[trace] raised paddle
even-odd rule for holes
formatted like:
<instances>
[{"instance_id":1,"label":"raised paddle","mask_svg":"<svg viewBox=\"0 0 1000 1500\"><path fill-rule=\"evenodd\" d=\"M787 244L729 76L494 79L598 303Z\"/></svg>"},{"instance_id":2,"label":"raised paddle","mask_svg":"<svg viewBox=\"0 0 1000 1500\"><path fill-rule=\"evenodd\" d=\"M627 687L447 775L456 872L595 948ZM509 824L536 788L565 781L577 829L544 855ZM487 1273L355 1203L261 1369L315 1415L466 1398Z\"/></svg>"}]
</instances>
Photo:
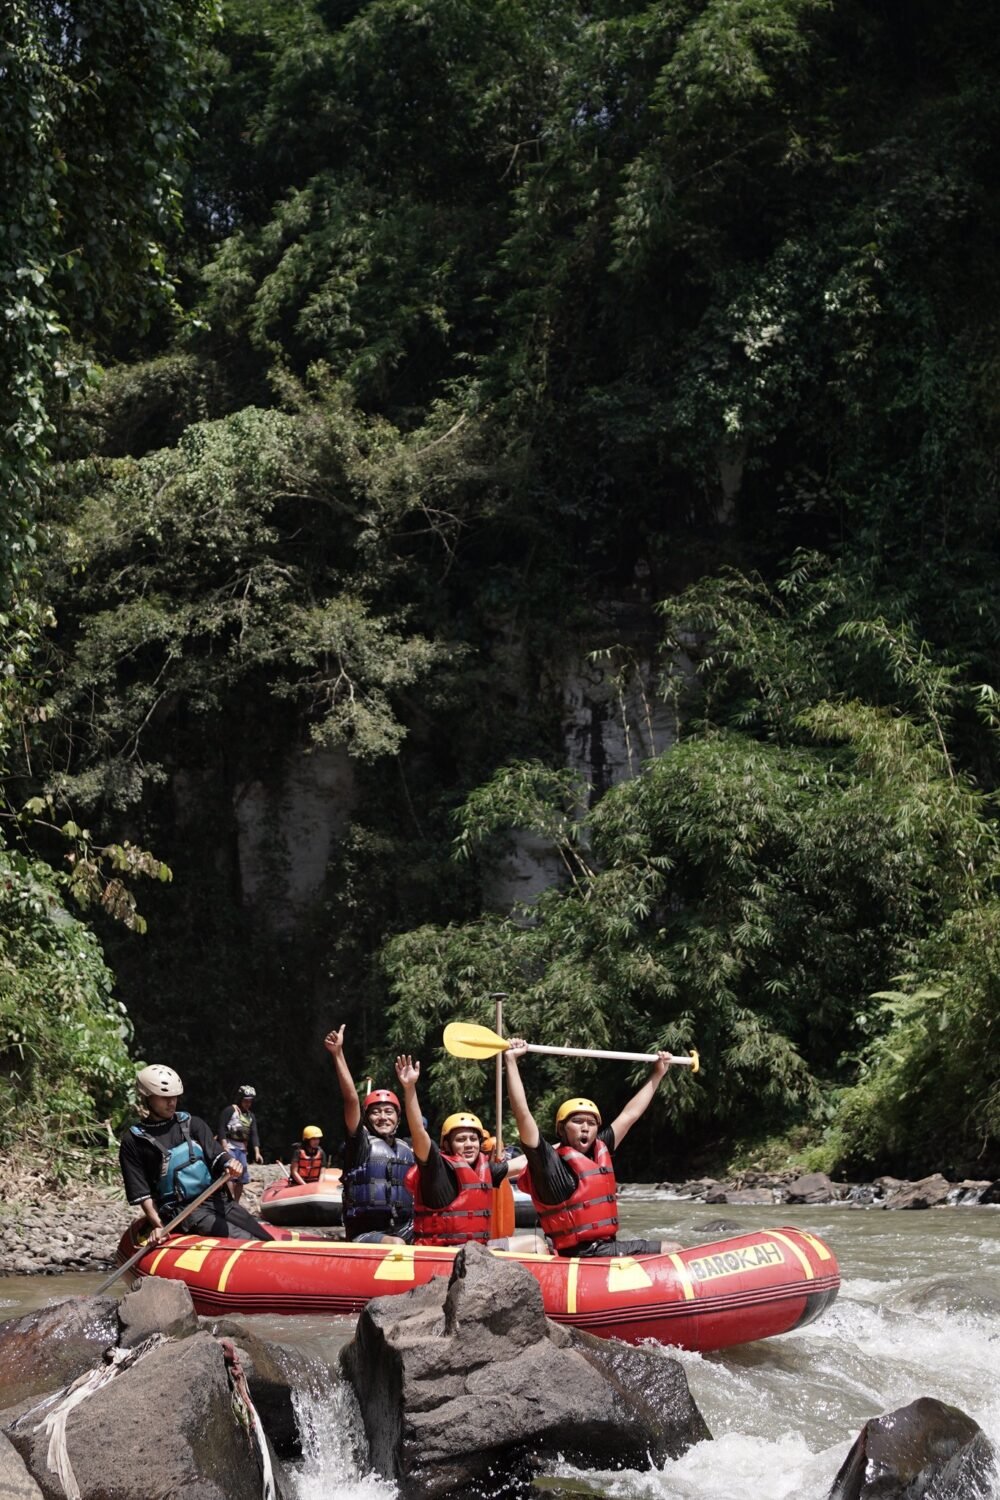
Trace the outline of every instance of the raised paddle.
<instances>
[{"instance_id":1,"label":"raised paddle","mask_svg":"<svg viewBox=\"0 0 1000 1500\"><path fill-rule=\"evenodd\" d=\"M460 1058L483 1060L496 1056L509 1049L509 1042L497 1033L484 1026L475 1023L453 1022L444 1027L443 1040L446 1051ZM572 1057L589 1057L612 1060L657 1062L658 1054L643 1054L634 1052L528 1044L526 1050L534 1053ZM699 1053L693 1048L688 1056L672 1056L671 1066L690 1067L694 1074L700 1069Z\"/></svg>"},{"instance_id":2,"label":"raised paddle","mask_svg":"<svg viewBox=\"0 0 1000 1500\"><path fill-rule=\"evenodd\" d=\"M512 1186L506 1176L501 1183L493 1189L490 1238L507 1238L515 1232L515 1209ZM503 1158L502 1125L503 1090L502 1063L499 1052L496 1057L495 1102L496 1127L493 1160L499 1163ZM493 996L495 1003L495 1023L499 1034L502 1024L503 994L498 993Z\"/></svg>"},{"instance_id":3,"label":"raised paddle","mask_svg":"<svg viewBox=\"0 0 1000 1500\"><path fill-rule=\"evenodd\" d=\"M216 1180L197 1197L185 1206L164 1228L169 1233L224 1184L230 1180L227 1173ZM142 1258L152 1247L147 1243L140 1247L138 1251L111 1275L101 1282L91 1295L96 1296L102 1293Z\"/></svg>"}]
</instances>

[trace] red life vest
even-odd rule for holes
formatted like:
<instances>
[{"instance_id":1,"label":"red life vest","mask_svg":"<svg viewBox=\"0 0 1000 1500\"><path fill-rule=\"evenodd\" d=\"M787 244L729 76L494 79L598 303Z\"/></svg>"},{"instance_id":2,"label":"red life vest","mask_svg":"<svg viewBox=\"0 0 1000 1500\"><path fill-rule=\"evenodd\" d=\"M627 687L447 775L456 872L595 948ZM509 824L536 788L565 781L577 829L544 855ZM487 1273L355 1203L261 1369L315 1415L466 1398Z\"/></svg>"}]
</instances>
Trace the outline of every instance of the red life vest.
<instances>
[{"instance_id":1,"label":"red life vest","mask_svg":"<svg viewBox=\"0 0 1000 1500\"><path fill-rule=\"evenodd\" d=\"M614 1239L618 1227L617 1204L617 1187L611 1154L605 1143L598 1138L595 1142L592 1157L563 1144L555 1145L554 1150L566 1163L577 1178L576 1188L570 1197L557 1205L542 1203L532 1186L529 1169L523 1173L518 1186L530 1194L542 1227L559 1254L580 1245Z\"/></svg>"},{"instance_id":2,"label":"red life vest","mask_svg":"<svg viewBox=\"0 0 1000 1500\"><path fill-rule=\"evenodd\" d=\"M308 1153L300 1146L293 1152L291 1164L292 1169L297 1172L306 1185L320 1180L324 1164L324 1154L321 1148L313 1154ZM293 1180L290 1175L289 1182L295 1185Z\"/></svg>"},{"instance_id":3,"label":"red life vest","mask_svg":"<svg viewBox=\"0 0 1000 1500\"><path fill-rule=\"evenodd\" d=\"M470 1165L464 1159L442 1154L442 1159L452 1168L458 1181L459 1192L446 1208L431 1208L421 1197L419 1166L409 1167L404 1182L414 1199L414 1244L458 1245L473 1241L485 1243L489 1240L492 1211L492 1180L489 1158L480 1153L475 1163Z\"/></svg>"}]
</instances>

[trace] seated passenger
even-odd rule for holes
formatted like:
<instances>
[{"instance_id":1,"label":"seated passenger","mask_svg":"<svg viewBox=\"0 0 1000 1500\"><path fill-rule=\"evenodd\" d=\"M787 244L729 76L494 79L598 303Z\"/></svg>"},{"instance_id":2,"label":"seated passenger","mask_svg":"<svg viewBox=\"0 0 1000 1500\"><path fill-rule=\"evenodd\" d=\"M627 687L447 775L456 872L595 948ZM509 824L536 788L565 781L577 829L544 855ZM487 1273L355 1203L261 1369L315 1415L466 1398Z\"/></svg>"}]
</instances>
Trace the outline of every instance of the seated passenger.
<instances>
[{"instance_id":1,"label":"seated passenger","mask_svg":"<svg viewBox=\"0 0 1000 1500\"><path fill-rule=\"evenodd\" d=\"M304 1186L319 1181L327 1164L327 1156L319 1144L323 1137L323 1131L318 1126L310 1125L303 1128L301 1141L294 1144L291 1151L288 1184Z\"/></svg>"},{"instance_id":2,"label":"seated passenger","mask_svg":"<svg viewBox=\"0 0 1000 1500\"><path fill-rule=\"evenodd\" d=\"M526 1163L491 1162L482 1149L486 1133L478 1117L468 1112L453 1113L445 1120L440 1133L440 1147L430 1140L417 1098L416 1088L421 1066L407 1055L396 1058L396 1072L404 1094L404 1102L416 1163L406 1176L414 1201L414 1244L459 1245L473 1241L503 1249L535 1249L534 1235L523 1240L491 1240L490 1231L493 1209L493 1191L506 1179L518 1176Z\"/></svg>"},{"instance_id":3,"label":"seated passenger","mask_svg":"<svg viewBox=\"0 0 1000 1500\"><path fill-rule=\"evenodd\" d=\"M166 1237L165 1224L209 1186L214 1178L228 1177L231 1183L241 1178L244 1165L221 1148L204 1121L176 1108L184 1086L173 1068L153 1064L139 1072L136 1082L139 1123L126 1127L120 1140L119 1163L129 1203L140 1207L147 1221L149 1244L160 1244ZM178 1232L241 1239L271 1240L275 1237L230 1196L230 1186L224 1186L186 1217Z\"/></svg>"},{"instance_id":4,"label":"seated passenger","mask_svg":"<svg viewBox=\"0 0 1000 1500\"><path fill-rule=\"evenodd\" d=\"M344 1026L327 1034L324 1044L333 1061L341 1094L346 1134L343 1180L343 1213L347 1240L388 1243L413 1243L413 1199L405 1184L406 1174L415 1161L410 1145L396 1136L402 1114L398 1098L391 1090L373 1090L361 1103L344 1055Z\"/></svg>"},{"instance_id":5,"label":"seated passenger","mask_svg":"<svg viewBox=\"0 0 1000 1500\"><path fill-rule=\"evenodd\" d=\"M517 1060L527 1053L527 1044L517 1037L509 1041L505 1057L508 1093L528 1165L520 1186L530 1194L544 1232L560 1256L630 1256L673 1251L681 1247L675 1243L656 1240L618 1238L617 1188L612 1154L648 1106L672 1059L670 1052L660 1051L647 1081L608 1127L603 1128L597 1105L585 1098L568 1099L555 1112L556 1145L544 1142L528 1107Z\"/></svg>"}]
</instances>

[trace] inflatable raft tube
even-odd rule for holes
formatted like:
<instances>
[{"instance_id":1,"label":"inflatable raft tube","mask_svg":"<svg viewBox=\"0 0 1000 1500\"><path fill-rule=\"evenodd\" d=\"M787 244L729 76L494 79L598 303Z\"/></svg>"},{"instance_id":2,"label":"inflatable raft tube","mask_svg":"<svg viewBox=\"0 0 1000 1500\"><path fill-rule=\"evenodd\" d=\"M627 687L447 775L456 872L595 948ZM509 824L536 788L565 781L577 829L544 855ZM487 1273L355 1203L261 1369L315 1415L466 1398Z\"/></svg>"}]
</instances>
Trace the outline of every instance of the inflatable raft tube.
<instances>
[{"instance_id":1,"label":"inflatable raft tube","mask_svg":"<svg viewBox=\"0 0 1000 1500\"><path fill-rule=\"evenodd\" d=\"M669 1254L619 1258L563 1258L545 1254L518 1255L492 1252L520 1262L539 1282L546 1314L555 1321L634 1344L648 1338L693 1351L709 1351L780 1334L813 1322L834 1300L841 1281L835 1256L820 1239L796 1228L785 1227L742 1235ZM391 1246L286 1238L272 1242L227 1240L179 1234L139 1260L135 1273L186 1282L198 1313L353 1315L373 1298L404 1291L452 1271L455 1248ZM119 1250L123 1260L132 1247L127 1233Z\"/></svg>"},{"instance_id":2,"label":"inflatable raft tube","mask_svg":"<svg viewBox=\"0 0 1000 1500\"><path fill-rule=\"evenodd\" d=\"M312 1227L340 1225L342 1221L342 1205L341 1168L325 1168L317 1182L302 1186L291 1184L283 1178L269 1184L262 1194L259 1217L269 1225Z\"/></svg>"}]
</instances>

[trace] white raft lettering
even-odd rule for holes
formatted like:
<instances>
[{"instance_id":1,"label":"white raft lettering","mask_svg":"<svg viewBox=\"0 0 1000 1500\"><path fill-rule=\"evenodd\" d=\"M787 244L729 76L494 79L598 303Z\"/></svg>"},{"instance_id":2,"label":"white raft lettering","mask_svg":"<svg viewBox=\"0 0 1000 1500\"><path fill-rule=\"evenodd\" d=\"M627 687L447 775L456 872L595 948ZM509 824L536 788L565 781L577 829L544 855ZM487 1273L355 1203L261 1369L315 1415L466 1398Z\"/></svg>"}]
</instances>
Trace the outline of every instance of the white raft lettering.
<instances>
[{"instance_id":1,"label":"white raft lettering","mask_svg":"<svg viewBox=\"0 0 1000 1500\"><path fill-rule=\"evenodd\" d=\"M752 1272L782 1262L783 1258L780 1247L772 1240L754 1245L738 1247L714 1255L687 1261L688 1271L695 1280L701 1282L720 1277L748 1271Z\"/></svg>"}]
</instances>

